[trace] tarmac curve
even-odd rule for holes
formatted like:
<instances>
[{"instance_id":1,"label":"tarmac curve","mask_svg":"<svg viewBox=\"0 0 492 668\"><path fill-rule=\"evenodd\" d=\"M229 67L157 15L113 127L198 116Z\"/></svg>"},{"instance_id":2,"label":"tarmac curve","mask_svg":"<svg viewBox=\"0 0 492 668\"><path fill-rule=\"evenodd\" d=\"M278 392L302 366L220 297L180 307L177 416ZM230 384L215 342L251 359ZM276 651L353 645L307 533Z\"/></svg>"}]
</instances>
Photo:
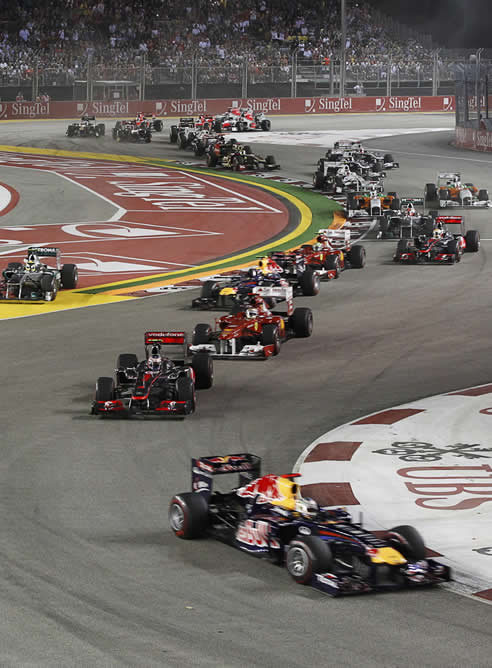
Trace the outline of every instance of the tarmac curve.
<instances>
[{"instance_id":1,"label":"tarmac curve","mask_svg":"<svg viewBox=\"0 0 492 668\"><path fill-rule=\"evenodd\" d=\"M192 330L196 322L214 318L189 310L190 292L1 323L0 347L5 376L0 413L3 429L0 468L0 588L3 612L0 624L0 662L1 666L180 667L198 666L288 668L326 663L338 666L389 667L491 666L491 606L441 589L333 599L294 584L283 570L210 541L190 542L176 540L167 527L167 504L173 493L189 489L189 457L249 450L263 457L265 472L289 472L301 451L323 432L361 416L423 397L490 382L492 367L490 352L491 283L490 241L484 241L479 256L467 255L458 266L400 267L392 264L392 242L366 242L368 265L324 286L318 297L298 301L314 309L315 327L312 339L287 342L278 358L262 365L217 363L215 389L200 393L197 414L183 422L101 421L87 415L96 378L111 373L118 352L143 352L142 331L161 327ZM454 150L450 131L371 139L366 144L391 151L402 167L388 176L387 187L403 195L418 194L438 170L461 168L466 180L492 186L492 160L484 155ZM112 152L111 137L89 143L65 138L63 122L0 124L1 144ZM376 127L441 127L450 117L392 115L309 118L309 129L345 129L349 132ZM64 200L56 185L49 191L33 172L18 188L23 200L1 223L16 225L50 211L53 201ZM254 145L263 152L273 153L288 176L309 179L322 150L318 147L265 146ZM119 147L121 153L179 158L178 150L167 143L167 130L150 145ZM490 240L490 212L469 212L468 223ZM304 118L282 118L274 122L278 129L296 132L308 124Z\"/></svg>"}]
</instances>

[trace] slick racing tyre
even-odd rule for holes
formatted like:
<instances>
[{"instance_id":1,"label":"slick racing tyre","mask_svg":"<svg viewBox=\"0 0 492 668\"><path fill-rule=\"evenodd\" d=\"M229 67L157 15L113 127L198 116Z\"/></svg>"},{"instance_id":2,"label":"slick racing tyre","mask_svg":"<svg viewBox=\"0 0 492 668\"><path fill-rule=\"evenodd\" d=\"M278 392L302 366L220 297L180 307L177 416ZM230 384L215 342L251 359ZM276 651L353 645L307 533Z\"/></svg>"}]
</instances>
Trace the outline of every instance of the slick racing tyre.
<instances>
[{"instance_id":1,"label":"slick racing tyre","mask_svg":"<svg viewBox=\"0 0 492 668\"><path fill-rule=\"evenodd\" d=\"M195 384L197 389L208 389L212 387L214 374L212 357L206 352L199 352L194 355L192 361L192 365L195 375Z\"/></svg>"},{"instance_id":2,"label":"slick racing tyre","mask_svg":"<svg viewBox=\"0 0 492 668\"><path fill-rule=\"evenodd\" d=\"M170 131L169 139L170 143L176 143L178 138L178 130L177 126L171 126Z\"/></svg>"},{"instance_id":3,"label":"slick racing tyre","mask_svg":"<svg viewBox=\"0 0 492 668\"><path fill-rule=\"evenodd\" d=\"M487 190L485 189L480 189L478 195L478 200L481 201L488 201L489 199L489 195Z\"/></svg>"},{"instance_id":4,"label":"slick racing tyre","mask_svg":"<svg viewBox=\"0 0 492 668\"><path fill-rule=\"evenodd\" d=\"M99 377L96 384L95 401L110 401L114 399L114 382L113 378L107 377Z\"/></svg>"},{"instance_id":5,"label":"slick racing tyre","mask_svg":"<svg viewBox=\"0 0 492 668\"><path fill-rule=\"evenodd\" d=\"M310 308L300 307L295 309L289 320L290 327L294 332L296 338L305 338L311 336L313 327L313 315Z\"/></svg>"},{"instance_id":6,"label":"slick racing tyre","mask_svg":"<svg viewBox=\"0 0 492 668\"><path fill-rule=\"evenodd\" d=\"M274 350L273 355L275 356L279 354L280 350L280 338L278 328L275 324L265 324L262 329L261 340L261 344L265 346L268 345L274 345Z\"/></svg>"},{"instance_id":7,"label":"slick racing tyre","mask_svg":"<svg viewBox=\"0 0 492 668\"><path fill-rule=\"evenodd\" d=\"M324 184L324 176L323 172L316 172L313 176L313 187L317 189L322 189Z\"/></svg>"},{"instance_id":8,"label":"slick racing tyre","mask_svg":"<svg viewBox=\"0 0 492 668\"><path fill-rule=\"evenodd\" d=\"M429 208L438 206L439 197L436 185L432 183L426 183L424 191L424 199L427 207Z\"/></svg>"},{"instance_id":9,"label":"slick racing tyre","mask_svg":"<svg viewBox=\"0 0 492 668\"><path fill-rule=\"evenodd\" d=\"M402 556L410 562L420 561L426 558L426 548L422 537L418 531L413 527L408 525L402 525L392 528L387 532L386 539L390 542L392 547L402 554Z\"/></svg>"},{"instance_id":10,"label":"slick racing tyre","mask_svg":"<svg viewBox=\"0 0 492 668\"><path fill-rule=\"evenodd\" d=\"M214 298L218 295L219 289L218 283L212 280L208 280L203 283L201 290L201 298Z\"/></svg>"},{"instance_id":11,"label":"slick racing tyre","mask_svg":"<svg viewBox=\"0 0 492 668\"><path fill-rule=\"evenodd\" d=\"M478 252L480 247L480 233L475 230L470 230L465 234L466 248L465 246L467 252Z\"/></svg>"},{"instance_id":12,"label":"slick racing tyre","mask_svg":"<svg viewBox=\"0 0 492 668\"><path fill-rule=\"evenodd\" d=\"M211 168L216 166L218 162L218 156L213 153L207 153L206 160L207 167Z\"/></svg>"},{"instance_id":13,"label":"slick racing tyre","mask_svg":"<svg viewBox=\"0 0 492 668\"><path fill-rule=\"evenodd\" d=\"M175 495L171 501L169 508L169 522L172 530L177 537L184 539L192 539L200 537L206 533L208 526L208 504L204 497L199 493L188 492Z\"/></svg>"},{"instance_id":14,"label":"slick racing tyre","mask_svg":"<svg viewBox=\"0 0 492 668\"><path fill-rule=\"evenodd\" d=\"M454 264L456 262L460 262L461 258L460 248L457 240L453 240L448 243L447 250L446 248L447 253L451 255L451 259L449 261L450 264Z\"/></svg>"},{"instance_id":15,"label":"slick racing tyre","mask_svg":"<svg viewBox=\"0 0 492 668\"><path fill-rule=\"evenodd\" d=\"M77 287L78 279L78 270L76 264L66 264L62 266L61 273L61 282L62 288L67 289L74 289Z\"/></svg>"},{"instance_id":16,"label":"slick racing tyre","mask_svg":"<svg viewBox=\"0 0 492 668\"><path fill-rule=\"evenodd\" d=\"M158 119L155 119L153 125L155 133L156 132L161 132L163 129L163 124L162 120Z\"/></svg>"},{"instance_id":17,"label":"slick racing tyre","mask_svg":"<svg viewBox=\"0 0 492 668\"><path fill-rule=\"evenodd\" d=\"M270 131L271 129L271 121L267 119L265 119L261 121L261 129L264 131Z\"/></svg>"},{"instance_id":18,"label":"slick racing tyre","mask_svg":"<svg viewBox=\"0 0 492 668\"><path fill-rule=\"evenodd\" d=\"M202 323L195 325L192 337L192 345L209 344L212 332L210 325Z\"/></svg>"},{"instance_id":19,"label":"slick racing tyre","mask_svg":"<svg viewBox=\"0 0 492 668\"><path fill-rule=\"evenodd\" d=\"M352 268L364 268L366 261L366 256L365 247L358 245L354 245L351 249L347 254L350 264Z\"/></svg>"},{"instance_id":20,"label":"slick racing tyre","mask_svg":"<svg viewBox=\"0 0 492 668\"><path fill-rule=\"evenodd\" d=\"M291 541L288 547L285 560L287 570L293 579L299 584L306 585L310 584L315 573L330 571L333 563L333 558L330 545L317 536L299 536Z\"/></svg>"},{"instance_id":21,"label":"slick racing tyre","mask_svg":"<svg viewBox=\"0 0 492 668\"><path fill-rule=\"evenodd\" d=\"M330 271L335 271L336 273L333 279L339 279L341 271L340 260L338 254L334 254L327 256L324 262L324 269Z\"/></svg>"},{"instance_id":22,"label":"slick racing tyre","mask_svg":"<svg viewBox=\"0 0 492 668\"><path fill-rule=\"evenodd\" d=\"M185 376L179 376L176 382L177 401L187 402L186 414L192 413L195 409L195 386L192 378Z\"/></svg>"},{"instance_id":23,"label":"slick racing tyre","mask_svg":"<svg viewBox=\"0 0 492 668\"><path fill-rule=\"evenodd\" d=\"M320 278L318 273L308 266L299 278L299 283L304 296L314 296L318 294L320 290Z\"/></svg>"},{"instance_id":24,"label":"slick racing tyre","mask_svg":"<svg viewBox=\"0 0 492 668\"><path fill-rule=\"evenodd\" d=\"M40 287L43 294L43 299L46 301L55 301L58 290L58 284L56 278L51 274L45 274L41 276L40 283Z\"/></svg>"}]
</instances>

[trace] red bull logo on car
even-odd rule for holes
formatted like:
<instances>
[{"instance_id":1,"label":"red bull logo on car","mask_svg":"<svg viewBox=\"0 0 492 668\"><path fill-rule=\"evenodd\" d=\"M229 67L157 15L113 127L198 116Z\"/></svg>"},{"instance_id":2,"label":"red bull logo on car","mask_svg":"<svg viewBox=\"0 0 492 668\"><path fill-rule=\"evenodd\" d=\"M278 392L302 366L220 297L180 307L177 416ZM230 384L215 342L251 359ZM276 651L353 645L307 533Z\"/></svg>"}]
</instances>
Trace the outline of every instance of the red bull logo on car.
<instances>
[{"instance_id":1,"label":"red bull logo on car","mask_svg":"<svg viewBox=\"0 0 492 668\"><path fill-rule=\"evenodd\" d=\"M280 476L270 474L257 479L237 491L238 496L245 498L253 498L257 504L261 504L284 501L286 499L285 495L281 493L279 482L280 480Z\"/></svg>"},{"instance_id":2,"label":"red bull logo on car","mask_svg":"<svg viewBox=\"0 0 492 668\"><path fill-rule=\"evenodd\" d=\"M256 521L249 519L239 524L236 534L236 540L241 544L240 547L257 549L262 548L266 549L271 548L278 549L281 547L278 541L274 538L270 536L270 524L264 520Z\"/></svg>"}]
</instances>

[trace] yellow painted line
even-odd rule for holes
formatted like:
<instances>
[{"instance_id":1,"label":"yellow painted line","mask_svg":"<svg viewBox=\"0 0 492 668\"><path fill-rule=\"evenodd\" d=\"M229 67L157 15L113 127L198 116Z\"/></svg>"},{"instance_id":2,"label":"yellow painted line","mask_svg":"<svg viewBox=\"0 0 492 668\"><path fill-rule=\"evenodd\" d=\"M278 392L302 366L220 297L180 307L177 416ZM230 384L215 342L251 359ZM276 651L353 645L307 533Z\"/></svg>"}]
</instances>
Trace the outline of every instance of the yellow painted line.
<instances>
[{"instance_id":1,"label":"yellow painted line","mask_svg":"<svg viewBox=\"0 0 492 668\"><path fill-rule=\"evenodd\" d=\"M5 320L39 315L67 310L125 301L129 301L131 298L123 296L119 297L109 296L106 294L93 294L81 295L71 290L59 292L55 301L51 302L26 302L4 301L0 302L0 320Z\"/></svg>"},{"instance_id":2,"label":"yellow painted line","mask_svg":"<svg viewBox=\"0 0 492 668\"><path fill-rule=\"evenodd\" d=\"M79 307L84 307L101 303L109 303L132 298L124 296L139 291L140 285L118 289L117 286L128 282L128 280L111 283L91 286L95 288L114 286L116 288L101 295L84 294L77 291L61 292L55 301L38 305L33 303L0 304L0 319L5 318L19 317ZM253 252L258 255L266 253L268 249L281 244L287 243L309 228L312 220L312 213L305 203L289 193L279 190L268 184L247 182L232 176L217 174L217 178L234 181L269 191L289 200L301 212L301 220L298 226L284 237L254 250L237 254L227 258L228 263L237 260L237 264L229 266L223 271L231 271L248 265L250 263L241 262ZM108 154L91 153L39 148L6 146L0 145L0 151L71 158L130 162L150 165L151 158L142 158L131 156L123 156ZM213 268L221 265L225 260L219 260L194 268L172 273L182 275L184 280L191 280L214 272ZM165 274L154 275L160 281L152 283L146 283L140 287L146 290L150 287L156 287L176 283L176 277L166 283ZM196 170L175 166L166 166L167 169L203 174L202 170ZM16 308L15 315L10 313L11 308ZM82 298L79 303L76 297ZM99 298L100 301L88 298ZM26 313L21 309L26 308Z\"/></svg>"}]
</instances>

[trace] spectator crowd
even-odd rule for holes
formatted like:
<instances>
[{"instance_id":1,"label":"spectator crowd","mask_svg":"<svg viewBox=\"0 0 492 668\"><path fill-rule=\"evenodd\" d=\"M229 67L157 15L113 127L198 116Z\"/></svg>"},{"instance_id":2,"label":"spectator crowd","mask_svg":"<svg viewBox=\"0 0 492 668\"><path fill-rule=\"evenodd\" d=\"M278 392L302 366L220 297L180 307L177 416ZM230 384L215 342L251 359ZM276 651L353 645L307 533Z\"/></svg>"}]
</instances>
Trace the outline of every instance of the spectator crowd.
<instances>
[{"instance_id":1,"label":"spectator crowd","mask_svg":"<svg viewBox=\"0 0 492 668\"><path fill-rule=\"evenodd\" d=\"M289 81L291 53L296 47L299 65L310 62L326 69L331 61L338 60L341 45L340 0L298 0L294 3L274 0L125 0L53 0L49 3L39 3L34 0L18 0L0 11L0 84L5 85L29 84L35 71L42 86L71 84L75 81L86 79L88 70L92 79L139 81L143 66L147 83L186 82L190 81L192 61L199 69L199 83L240 82L247 62L249 81ZM347 3L347 29L346 56L348 79L355 82L386 78L390 67L393 75L415 78L418 71L432 70L432 52L416 37L396 38L387 21L374 10L367 0Z\"/></svg>"}]
</instances>

